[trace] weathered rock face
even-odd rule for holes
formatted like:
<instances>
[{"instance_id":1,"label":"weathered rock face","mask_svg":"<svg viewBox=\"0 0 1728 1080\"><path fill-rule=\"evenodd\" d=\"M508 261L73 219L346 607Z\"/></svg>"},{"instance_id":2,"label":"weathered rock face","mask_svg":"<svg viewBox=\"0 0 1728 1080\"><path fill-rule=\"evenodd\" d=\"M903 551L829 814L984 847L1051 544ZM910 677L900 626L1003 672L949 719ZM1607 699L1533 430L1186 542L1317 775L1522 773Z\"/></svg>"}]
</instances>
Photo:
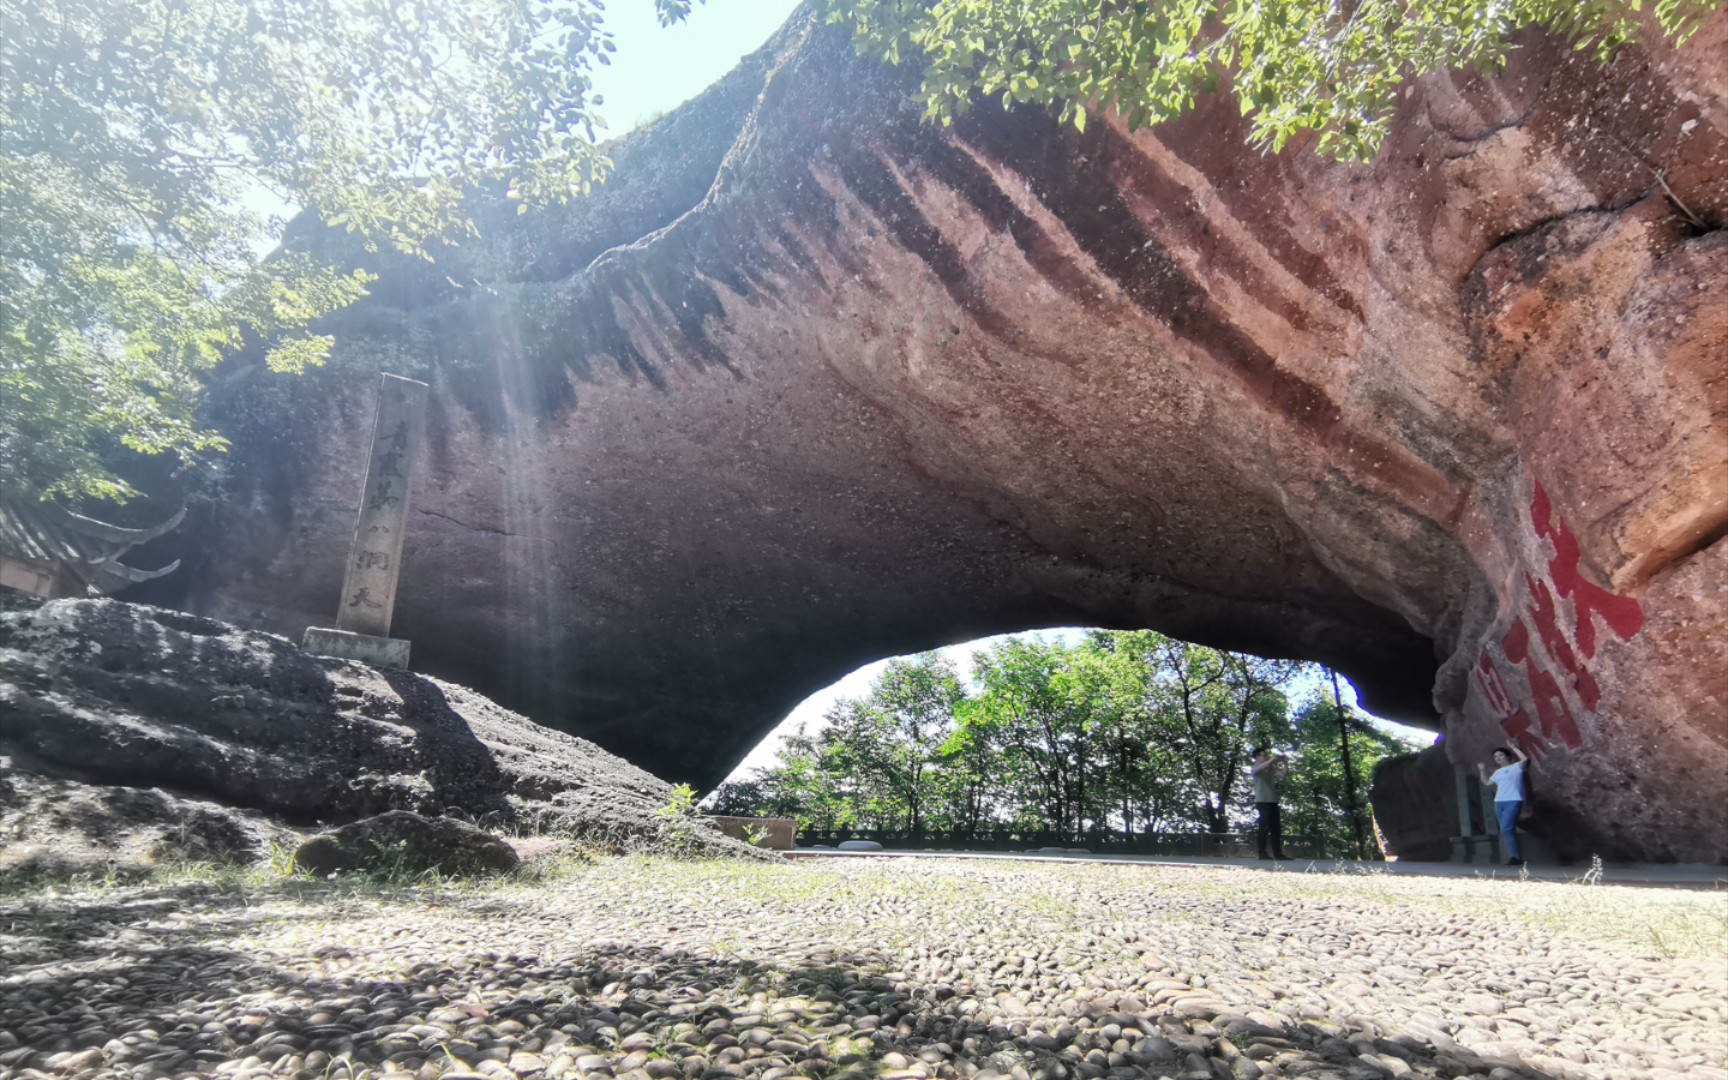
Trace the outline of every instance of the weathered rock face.
<instances>
[{"instance_id":1,"label":"weathered rock face","mask_svg":"<svg viewBox=\"0 0 1728 1080\"><path fill-rule=\"evenodd\" d=\"M1488 824L1463 828L1460 823L1455 769L1441 746L1431 746L1417 753L1382 759L1374 773L1370 795L1375 824L1384 842L1386 854L1407 861L1446 861L1454 857L1452 837L1463 835L1485 835Z\"/></svg>"},{"instance_id":2,"label":"weathered rock face","mask_svg":"<svg viewBox=\"0 0 1728 1080\"><path fill-rule=\"evenodd\" d=\"M59 600L0 614L0 870L36 867L49 871L194 858L257 859L271 843L294 846L297 828L350 822L396 811L458 816L488 828L572 836L612 848L657 848L664 832L658 813L673 795L668 784L578 738L534 724L459 686L407 673L308 655L278 636L246 631L185 613L117 602ZM692 826L675 836L681 850L753 852L711 829Z\"/></svg>"},{"instance_id":3,"label":"weathered rock face","mask_svg":"<svg viewBox=\"0 0 1728 1080\"><path fill-rule=\"evenodd\" d=\"M448 875L480 875L508 871L520 865L520 858L506 841L462 821L450 818L431 818L404 810L392 810L316 835L299 846L293 855L293 867L320 876L348 872L419 875L431 871Z\"/></svg>"},{"instance_id":4,"label":"weathered rock face","mask_svg":"<svg viewBox=\"0 0 1728 1080\"><path fill-rule=\"evenodd\" d=\"M1233 103L1210 100L1184 121L1138 134L1098 121L1081 135L1036 112L981 107L949 131L920 125L905 104L906 75L856 59L844 33L802 16L707 98L620 148L620 183L573 211L508 220L434 270L389 266L375 297L342 318L338 362L294 385L236 368L220 406L237 442L232 475L172 600L190 609L291 634L334 613L377 368L428 378L435 386L394 632L414 640L416 662L677 778L713 782L802 695L864 660L992 632L1066 623L1154 627L1195 640L1330 662L1352 676L1377 711L1443 727L1457 762L1517 738L1539 759L1537 791L1576 831L1550 840L1567 854L1717 860L1728 856L1720 782L1728 763L1728 124L1728 16L1718 16L1684 49L1629 50L1608 68L1534 38L1499 80L1428 79L1408 94L1384 154L1370 167L1327 165L1299 146L1277 157L1251 151Z\"/></svg>"},{"instance_id":5,"label":"weathered rock face","mask_svg":"<svg viewBox=\"0 0 1728 1080\"><path fill-rule=\"evenodd\" d=\"M149 877L160 869L192 862L255 864L267 861L274 850L290 851L304 839L299 832L258 813L205 799L182 797L156 787L136 787L91 783L35 772L6 750L0 750L0 878L39 877L63 879L82 874L128 881Z\"/></svg>"}]
</instances>

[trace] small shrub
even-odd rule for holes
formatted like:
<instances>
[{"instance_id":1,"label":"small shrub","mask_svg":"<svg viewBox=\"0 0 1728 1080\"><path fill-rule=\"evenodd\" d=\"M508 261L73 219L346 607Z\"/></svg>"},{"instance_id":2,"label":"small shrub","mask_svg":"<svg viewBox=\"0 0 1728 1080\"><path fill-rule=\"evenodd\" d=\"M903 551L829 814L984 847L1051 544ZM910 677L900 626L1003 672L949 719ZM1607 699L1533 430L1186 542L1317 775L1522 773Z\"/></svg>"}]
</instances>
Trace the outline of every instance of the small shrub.
<instances>
[{"instance_id":1,"label":"small shrub","mask_svg":"<svg viewBox=\"0 0 1728 1080\"><path fill-rule=\"evenodd\" d=\"M660 846L663 853L682 859L696 858L701 852L702 845L697 834L699 815L696 790L687 784L679 784L673 790L667 803L653 811L660 825Z\"/></svg>"}]
</instances>

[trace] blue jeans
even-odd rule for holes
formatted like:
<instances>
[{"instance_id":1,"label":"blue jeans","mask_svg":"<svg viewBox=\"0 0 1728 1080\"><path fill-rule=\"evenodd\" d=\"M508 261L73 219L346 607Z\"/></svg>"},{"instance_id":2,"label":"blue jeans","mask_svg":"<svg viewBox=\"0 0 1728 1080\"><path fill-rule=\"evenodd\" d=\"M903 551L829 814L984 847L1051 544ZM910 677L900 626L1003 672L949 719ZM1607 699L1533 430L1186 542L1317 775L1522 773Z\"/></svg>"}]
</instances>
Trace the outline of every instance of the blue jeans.
<instances>
[{"instance_id":1,"label":"blue jeans","mask_svg":"<svg viewBox=\"0 0 1728 1080\"><path fill-rule=\"evenodd\" d=\"M1521 801L1496 801L1494 804L1500 831L1504 839L1505 849L1509 859L1517 859L1521 857L1516 835L1516 824L1522 805Z\"/></svg>"}]
</instances>

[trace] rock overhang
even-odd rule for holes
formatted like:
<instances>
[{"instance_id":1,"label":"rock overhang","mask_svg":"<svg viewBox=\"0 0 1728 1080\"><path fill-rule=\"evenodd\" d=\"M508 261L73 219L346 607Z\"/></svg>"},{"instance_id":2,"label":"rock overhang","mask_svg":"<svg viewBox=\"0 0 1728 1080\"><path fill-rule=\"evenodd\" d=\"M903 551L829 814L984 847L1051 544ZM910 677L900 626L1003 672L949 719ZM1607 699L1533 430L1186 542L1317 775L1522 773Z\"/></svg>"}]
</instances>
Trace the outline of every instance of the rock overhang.
<instances>
[{"instance_id":1,"label":"rock overhang","mask_svg":"<svg viewBox=\"0 0 1728 1080\"><path fill-rule=\"evenodd\" d=\"M1640 160L1670 162L1663 179L1693 213L1727 214L1723 69L1694 58L1728 55L1720 16L1685 50L1627 54L1606 69L1536 41L1493 83L1433 77L1415 89L1380 160L1368 167L1326 165L1299 148L1271 158L1250 151L1229 103L1207 100L1190 119L1138 134L1104 121L1079 134L1036 112L980 107L949 131L920 124L904 105L908 76L856 58L845 34L800 16L717 89L621 147L618 184L568 212L491 222L486 241L449 268L490 284L458 290L405 270L333 325L341 343L333 366L291 388L237 376L217 402L238 433L224 516L183 604L290 633L333 609L364 427L366 372L383 368L428 379L435 390L397 621L424 664L676 779L713 783L803 695L863 661L983 634L1052 625L1148 626L1209 643L1334 663L1388 716L1450 729L1460 755L1512 736L1546 752L1556 799L1585 800L1611 758L1648 728L1677 733L1628 773L1634 786L1723 757L1724 725L1693 715L1724 699L1720 532L1728 507L1723 421L1724 234L1685 229ZM1588 584L1647 613L1633 635L1578 614ZM1651 815L1619 831L1660 843Z\"/></svg>"}]
</instances>

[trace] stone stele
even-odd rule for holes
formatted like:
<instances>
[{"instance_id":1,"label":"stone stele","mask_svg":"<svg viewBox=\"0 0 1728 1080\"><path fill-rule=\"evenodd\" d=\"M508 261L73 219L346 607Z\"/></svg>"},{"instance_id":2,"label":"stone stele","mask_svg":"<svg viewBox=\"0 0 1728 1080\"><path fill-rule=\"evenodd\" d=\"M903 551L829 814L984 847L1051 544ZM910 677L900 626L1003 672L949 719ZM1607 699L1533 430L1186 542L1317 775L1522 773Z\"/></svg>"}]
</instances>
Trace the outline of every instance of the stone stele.
<instances>
[{"instance_id":1,"label":"stone stele","mask_svg":"<svg viewBox=\"0 0 1728 1080\"><path fill-rule=\"evenodd\" d=\"M308 626L302 647L316 654L356 660L377 666L409 668L411 642L389 636L399 579L413 466L424 425L427 384L386 373L381 375L369 459L334 630Z\"/></svg>"}]
</instances>

